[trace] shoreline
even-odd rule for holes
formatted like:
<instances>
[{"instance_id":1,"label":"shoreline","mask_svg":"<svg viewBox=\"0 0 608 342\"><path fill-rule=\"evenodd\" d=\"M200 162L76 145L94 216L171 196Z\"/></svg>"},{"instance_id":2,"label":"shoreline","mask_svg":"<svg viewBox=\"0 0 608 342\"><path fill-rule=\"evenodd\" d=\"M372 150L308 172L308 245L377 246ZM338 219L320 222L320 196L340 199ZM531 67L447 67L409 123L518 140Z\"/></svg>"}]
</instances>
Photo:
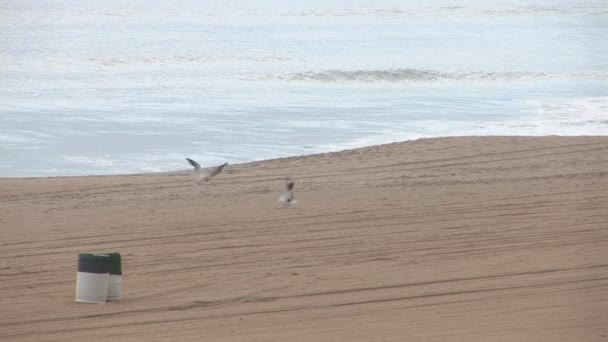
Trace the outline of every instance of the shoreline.
<instances>
[{"instance_id":1,"label":"shoreline","mask_svg":"<svg viewBox=\"0 0 608 342\"><path fill-rule=\"evenodd\" d=\"M189 171L125 175L0 179L0 288L4 294L0 300L0 339L24 341L60 340L199 341L327 341L364 340L441 342L448 341L604 341L608 333L605 323L608 280L608 197L608 136L491 137L428 138L326 153L235 164L197 189ZM74 303L76 268L78 253L120 252L123 260L123 300L101 305ZM295 180L296 205L282 209L277 200L287 176Z\"/></svg>"},{"instance_id":2,"label":"shoreline","mask_svg":"<svg viewBox=\"0 0 608 342\"><path fill-rule=\"evenodd\" d=\"M603 135L544 135L540 136L530 135L466 135L462 136L451 136L425 137L414 139L390 142L379 144L337 150L324 152L316 152L309 154L303 154L272 158L265 158L242 162L234 163L230 163L229 166L243 165L248 164L253 164L261 162L271 162L275 160L280 160L303 157L307 156L310 157L318 156L327 154L340 153L358 150L375 147L379 147L396 144L405 144L419 141L430 140L456 139L477 138L547 138L551 137L560 138L595 138L608 137ZM151 175L158 174L170 174L188 172L192 171L186 167L185 169L154 172L143 172L112 174L98 174L76 175L38 176L12 176L4 177L0 176L0 180L21 179L42 179L65 178L100 177L130 176L130 177Z\"/></svg>"}]
</instances>

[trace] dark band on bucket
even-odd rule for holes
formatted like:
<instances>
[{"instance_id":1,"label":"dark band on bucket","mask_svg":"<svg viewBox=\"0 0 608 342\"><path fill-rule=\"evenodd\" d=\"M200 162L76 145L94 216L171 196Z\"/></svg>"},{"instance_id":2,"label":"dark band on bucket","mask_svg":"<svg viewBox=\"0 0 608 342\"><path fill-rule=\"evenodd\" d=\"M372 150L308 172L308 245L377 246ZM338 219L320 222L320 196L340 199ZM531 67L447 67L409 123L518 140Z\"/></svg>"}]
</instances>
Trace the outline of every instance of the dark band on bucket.
<instances>
[{"instance_id":1,"label":"dark band on bucket","mask_svg":"<svg viewBox=\"0 0 608 342\"><path fill-rule=\"evenodd\" d=\"M105 255L108 255L110 259L109 272L112 275L122 275L121 258L121 257L120 253L109 253Z\"/></svg>"},{"instance_id":2,"label":"dark band on bucket","mask_svg":"<svg viewBox=\"0 0 608 342\"><path fill-rule=\"evenodd\" d=\"M106 254L93 254L83 253L79 254L78 265L78 272L92 273L101 274L105 274L109 273L110 265L110 256Z\"/></svg>"}]
</instances>

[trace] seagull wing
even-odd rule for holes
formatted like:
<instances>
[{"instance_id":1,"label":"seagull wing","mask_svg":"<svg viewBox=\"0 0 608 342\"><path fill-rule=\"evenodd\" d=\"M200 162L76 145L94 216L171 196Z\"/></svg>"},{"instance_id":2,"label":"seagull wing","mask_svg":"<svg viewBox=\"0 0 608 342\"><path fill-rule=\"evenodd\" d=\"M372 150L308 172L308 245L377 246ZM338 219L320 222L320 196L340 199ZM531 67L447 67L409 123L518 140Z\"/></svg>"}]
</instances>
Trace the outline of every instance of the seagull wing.
<instances>
[{"instance_id":1,"label":"seagull wing","mask_svg":"<svg viewBox=\"0 0 608 342\"><path fill-rule=\"evenodd\" d=\"M291 181L287 183L286 186L286 187L288 191L292 191L294 187L295 183L296 182Z\"/></svg>"},{"instance_id":2,"label":"seagull wing","mask_svg":"<svg viewBox=\"0 0 608 342\"><path fill-rule=\"evenodd\" d=\"M198 174L198 178L197 183L200 184L203 182L208 181L216 175L219 174L228 163L224 163L224 164L217 166L202 168L196 170Z\"/></svg>"},{"instance_id":3,"label":"seagull wing","mask_svg":"<svg viewBox=\"0 0 608 342\"><path fill-rule=\"evenodd\" d=\"M228 166L228 163L224 163L224 164L217 166L208 168L207 170L209 178L210 177L212 177L220 173L227 164Z\"/></svg>"},{"instance_id":4,"label":"seagull wing","mask_svg":"<svg viewBox=\"0 0 608 342\"><path fill-rule=\"evenodd\" d=\"M197 162L194 160L187 158L185 158L195 169L198 173L201 169L201 165Z\"/></svg>"}]
</instances>

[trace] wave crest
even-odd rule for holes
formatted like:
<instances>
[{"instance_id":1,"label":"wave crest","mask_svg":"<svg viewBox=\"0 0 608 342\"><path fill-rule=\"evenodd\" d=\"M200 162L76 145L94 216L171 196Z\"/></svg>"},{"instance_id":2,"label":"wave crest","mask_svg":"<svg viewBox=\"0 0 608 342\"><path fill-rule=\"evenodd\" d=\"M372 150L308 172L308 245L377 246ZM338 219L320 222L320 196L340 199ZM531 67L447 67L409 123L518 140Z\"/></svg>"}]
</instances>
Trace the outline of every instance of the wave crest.
<instances>
[{"instance_id":1,"label":"wave crest","mask_svg":"<svg viewBox=\"0 0 608 342\"><path fill-rule=\"evenodd\" d=\"M608 73L567 73L545 72L522 72L518 71L508 72L487 72L483 71L461 72L443 72L432 70L406 69L390 69L386 70L356 70L352 71L330 70L319 72L301 72L275 76L269 78L287 81L308 81L325 82L329 83L334 82L362 82L366 83L377 82L423 82L448 81L452 80L463 81L520 81L544 79L577 79L608 80Z\"/></svg>"},{"instance_id":2,"label":"wave crest","mask_svg":"<svg viewBox=\"0 0 608 342\"><path fill-rule=\"evenodd\" d=\"M158 56L120 57L110 57L88 58L85 62L106 67L129 66L161 65L165 66L170 65L195 64L205 64L217 62L234 61L263 62L277 62L290 61L291 59L287 57L270 55L172 55L162 56Z\"/></svg>"},{"instance_id":3,"label":"wave crest","mask_svg":"<svg viewBox=\"0 0 608 342\"><path fill-rule=\"evenodd\" d=\"M398 19L408 17L439 17L458 16L488 18L499 17L540 16L573 15L598 16L603 16L608 15L608 10L603 6L533 6L490 7L485 8L481 7L447 6L407 7L365 7L343 8L316 10L312 9L308 10L304 9L282 13L281 16L310 17L373 17Z\"/></svg>"}]
</instances>

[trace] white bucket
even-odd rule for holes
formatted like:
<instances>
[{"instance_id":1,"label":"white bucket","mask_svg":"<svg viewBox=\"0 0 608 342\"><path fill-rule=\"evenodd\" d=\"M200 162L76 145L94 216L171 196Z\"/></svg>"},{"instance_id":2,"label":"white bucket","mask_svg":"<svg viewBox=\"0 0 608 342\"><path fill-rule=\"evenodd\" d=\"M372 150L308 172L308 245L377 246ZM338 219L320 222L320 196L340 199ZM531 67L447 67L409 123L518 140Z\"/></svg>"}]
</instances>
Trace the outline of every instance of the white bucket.
<instances>
[{"instance_id":1,"label":"white bucket","mask_svg":"<svg viewBox=\"0 0 608 342\"><path fill-rule=\"evenodd\" d=\"M110 274L108 280L109 280L108 285L107 301L117 301L121 300L122 296L122 275L118 275Z\"/></svg>"},{"instance_id":2,"label":"white bucket","mask_svg":"<svg viewBox=\"0 0 608 342\"><path fill-rule=\"evenodd\" d=\"M120 253L115 252L113 253L107 253L110 259L109 268L109 275L108 294L107 301L117 301L121 300L122 296L122 266L121 257Z\"/></svg>"},{"instance_id":3,"label":"white bucket","mask_svg":"<svg viewBox=\"0 0 608 342\"><path fill-rule=\"evenodd\" d=\"M102 274L82 272L77 272L76 293L76 297L75 301L86 303L105 303L108 295L108 285L109 275L108 273Z\"/></svg>"},{"instance_id":4,"label":"white bucket","mask_svg":"<svg viewBox=\"0 0 608 342\"><path fill-rule=\"evenodd\" d=\"M102 254L79 254L78 267L76 286L76 297L74 301L86 303L105 303L108 295L109 271L110 259L108 255Z\"/></svg>"}]
</instances>

